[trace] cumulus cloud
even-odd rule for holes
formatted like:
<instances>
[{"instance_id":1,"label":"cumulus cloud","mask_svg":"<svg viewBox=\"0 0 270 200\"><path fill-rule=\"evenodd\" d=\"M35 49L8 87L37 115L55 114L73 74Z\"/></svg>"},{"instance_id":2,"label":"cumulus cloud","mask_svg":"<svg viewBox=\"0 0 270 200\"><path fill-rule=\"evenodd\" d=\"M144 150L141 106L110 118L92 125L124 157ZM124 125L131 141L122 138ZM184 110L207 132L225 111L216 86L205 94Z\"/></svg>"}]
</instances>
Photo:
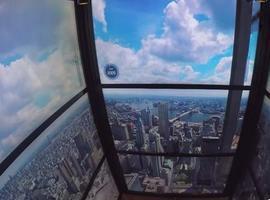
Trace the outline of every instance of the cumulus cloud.
<instances>
[{"instance_id":1,"label":"cumulus cloud","mask_svg":"<svg viewBox=\"0 0 270 200\"><path fill-rule=\"evenodd\" d=\"M97 53L101 73L101 77L104 82L111 82L103 73L103 67L109 63L115 63L119 68L119 75L118 79L113 81L120 83L126 82L151 83L156 82L165 83L170 82L185 83L189 82L197 83L210 81L215 82L224 82L224 77L227 76L225 80L229 79L230 67L229 58L222 59L215 72L215 75L205 80L199 79L200 72L195 70L192 65L195 64L205 63L214 56L221 54L231 46L233 42L233 34L228 35L222 32L216 31L212 23L201 23L193 17L200 12L205 12L213 22L214 15L207 6L201 4L201 1L191 1L177 0L169 3L164 10L164 14L163 33L159 36L151 34L142 39L142 45L140 49L136 51L130 48L125 47L113 42L100 39L96 39ZM228 64L228 71L218 72L222 66L225 67Z\"/></svg>"},{"instance_id":2,"label":"cumulus cloud","mask_svg":"<svg viewBox=\"0 0 270 200\"><path fill-rule=\"evenodd\" d=\"M230 78L232 66L232 56L227 56L229 57L222 57L217 65L216 64L215 70L213 76L212 74L209 78L202 80L205 82L210 82L214 84L229 84L230 82ZM252 60L248 60L247 62L246 73L244 81L244 84L249 85L247 84L251 84L251 80L252 78L254 61Z\"/></svg>"},{"instance_id":3,"label":"cumulus cloud","mask_svg":"<svg viewBox=\"0 0 270 200\"><path fill-rule=\"evenodd\" d=\"M215 70L213 75L203 81L207 82L223 84L229 84L230 80L231 69L232 61L232 56L227 56L229 57L224 57L220 59L219 63L216 65Z\"/></svg>"},{"instance_id":4,"label":"cumulus cloud","mask_svg":"<svg viewBox=\"0 0 270 200\"><path fill-rule=\"evenodd\" d=\"M164 59L169 60L191 62L205 63L212 57L218 54L221 54L232 45L233 41L233 37L231 35L227 35L221 32L217 32L212 28L204 23L200 23L199 21L195 19L193 11L190 4L183 0L179 0L177 1L173 1L167 5L164 11L165 19L163 27L164 31L161 37L150 35L142 41L143 47L143 51L147 53L148 52L157 56ZM197 7L199 6L198 3L194 2Z\"/></svg>"},{"instance_id":5,"label":"cumulus cloud","mask_svg":"<svg viewBox=\"0 0 270 200\"><path fill-rule=\"evenodd\" d=\"M105 16L105 11L106 5L105 0L92 0L92 4L93 16L95 19L101 23L102 23L103 27L103 31L106 32L107 32L107 24Z\"/></svg>"},{"instance_id":6,"label":"cumulus cloud","mask_svg":"<svg viewBox=\"0 0 270 200\"><path fill-rule=\"evenodd\" d=\"M119 69L119 77L113 82L122 83L127 83L131 82L142 83L154 83L152 82L164 83L179 82L180 76L182 82L187 82L191 80L191 79L195 80L199 74L190 66L182 66L176 63L172 62L167 62L157 57L150 54L145 54L141 51L136 51L111 42L107 42L100 39L96 40L97 51L97 55L99 59L100 72L102 81L107 84L112 81L106 77L103 72L104 71L103 67L109 63L113 63L117 65Z\"/></svg>"},{"instance_id":7,"label":"cumulus cloud","mask_svg":"<svg viewBox=\"0 0 270 200\"><path fill-rule=\"evenodd\" d=\"M230 58L226 57L222 58L216 68L212 72L208 72L210 77L206 79L199 78L200 72L194 69L193 64L204 64L209 61L212 57L223 54L233 43L233 31L229 32L222 32L222 29L216 27L215 19L218 10L223 9L215 5L215 12L213 7L200 1L194 0L189 1L179 0L169 2L164 10L163 32L158 36L154 34L148 35L141 40L141 48L136 50L129 48L111 41L105 41L99 38L96 40L97 52L101 75L103 82L111 82L104 74L104 66L109 63L116 64L119 68L119 77L112 82L124 83L129 83L133 82L140 83L151 83L155 82L164 83L170 82L185 83L207 83L211 82L216 83L229 83L230 67L231 67ZM93 1L95 7L100 9L93 9L99 11L93 16L100 22L105 21L105 6L105 2L103 1ZM196 19L195 14L204 14L210 19L202 23ZM229 19L226 23L227 30L233 30L233 27L228 27L233 25ZM234 6L233 2L229 9L233 10ZM98 6L97 2L102 4Z\"/></svg>"}]
</instances>

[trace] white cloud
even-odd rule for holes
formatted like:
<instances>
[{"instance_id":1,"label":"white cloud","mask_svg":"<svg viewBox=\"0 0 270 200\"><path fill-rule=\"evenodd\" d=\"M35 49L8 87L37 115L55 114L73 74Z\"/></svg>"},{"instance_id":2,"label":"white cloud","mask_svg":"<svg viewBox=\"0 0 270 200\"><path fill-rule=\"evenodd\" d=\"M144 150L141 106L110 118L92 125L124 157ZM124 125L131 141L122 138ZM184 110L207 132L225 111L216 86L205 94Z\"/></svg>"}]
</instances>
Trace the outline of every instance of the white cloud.
<instances>
[{"instance_id":1,"label":"white cloud","mask_svg":"<svg viewBox=\"0 0 270 200\"><path fill-rule=\"evenodd\" d=\"M233 42L233 36L225 34L221 32L217 32L206 23L199 23L194 17L194 9L190 6L199 7L199 3L194 1L194 5L192 5L183 0L176 0L178 1L173 1L168 4L164 11L165 19L163 27L164 31L161 37L150 35L142 41L143 47L142 51L146 53L150 53L164 59L168 60L194 62L205 63L212 57L216 55L224 52Z\"/></svg>"},{"instance_id":2,"label":"white cloud","mask_svg":"<svg viewBox=\"0 0 270 200\"><path fill-rule=\"evenodd\" d=\"M225 57L221 58L219 62L216 66L214 72L214 74L210 76L210 77L203 80L205 82L216 84L229 84L230 80L231 69L232 61L232 56L228 56L230 57Z\"/></svg>"},{"instance_id":3,"label":"white cloud","mask_svg":"<svg viewBox=\"0 0 270 200\"><path fill-rule=\"evenodd\" d=\"M4 149L7 154L10 151L41 123L54 112L57 108L65 103L70 98L78 92L79 92L81 87L78 79L76 66L69 62L69 61L71 55L63 55L61 51L58 50L48 57L47 61L37 62L31 60L27 57L24 57L12 63L8 66L0 66L0 90L2 95L0 97L0 127L1 132L0 149Z\"/></svg>"},{"instance_id":4,"label":"white cloud","mask_svg":"<svg viewBox=\"0 0 270 200\"><path fill-rule=\"evenodd\" d=\"M230 78L232 67L232 56L227 56L229 57L224 57L220 59L219 63L216 65L215 70L213 75L208 78L203 80L203 81L208 83L210 82L214 84L229 84L230 82ZM253 69L254 61L252 60L248 60L247 63L246 74L244 82L245 85L251 84L251 81L253 73Z\"/></svg>"},{"instance_id":5,"label":"white cloud","mask_svg":"<svg viewBox=\"0 0 270 200\"><path fill-rule=\"evenodd\" d=\"M207 79L203 80L199 78L200 73L193 68L192 65L180 64L184 62L191 63L205 63L212 57L218 54L222 54L226 50L232 45L233 39L233 35L227 35L221 32L216 32L209 24L201 23L194 18L195 13L202 10L209 14L210 12L204 8L200 10L203 7L196 1L189 2L182 0L177 0L169 3L164 10L164 19L163 32L161 36L149 35L142 40L142 47L137 51L120 45L114 42L108 41L104 41L101 39L96 39L97 53L101 74L102 82L112 82L104 74L103 68L106 64L111 63L116 64L119 68L119 78L113 82L124 83L132 82L141 83L151 83L155 82L160 83L176 82L187 83L196 83L207 82L222 83L229 79L230 67L229 58L222 59L216 70L214 75ZM228 69L222 72L218 72L224 64L228 65Z\"/></svg>"},{"instance_id":6,"label":"white cloud","mask_svg":"<svg viewBox=\"0 0 270 200\"><path fill-rule=\"evenodd\" d=\"M96 40L97 51L97 55L99 59L100 72L102 81L107 84L112 81L106 77L103 72L103 68L106 64L111 63L116 64L119 69L119 77L113 82L124 83L132 82L141 83L149 83L158 82L156 83L187 82L191 80L195 80L199 74L190 66L182 66L176 63L164 61L164 60L150 54L145 54L141 51L136 52L133 50L119 45L111 42L106 42L100 39Z\"/></svg>"},{"instance_id":7,"label":"white cloud","mask_svg":"<svg viewBox=\"0 0 270 200\"><path fill-rule=\"evenodd\" d=\"M107 24L105 16L105 11L106 5L105 0L92 0L92 4L93 16L95 19L101 23L102 23L103 27L103 31L106 32L107 32Z\"/></svg>"},{"instance_id":8,"label":"white cloud","mask_svg":"<svg viewBox=\"0 0 270 200\"><path fill-rule=\"evenodd\" d=\"M247 85L251 84L253 72L254 66L254 60L248 60L247 63L247 70L245 80L245 84Z\"/></svg>"}]
</instances>

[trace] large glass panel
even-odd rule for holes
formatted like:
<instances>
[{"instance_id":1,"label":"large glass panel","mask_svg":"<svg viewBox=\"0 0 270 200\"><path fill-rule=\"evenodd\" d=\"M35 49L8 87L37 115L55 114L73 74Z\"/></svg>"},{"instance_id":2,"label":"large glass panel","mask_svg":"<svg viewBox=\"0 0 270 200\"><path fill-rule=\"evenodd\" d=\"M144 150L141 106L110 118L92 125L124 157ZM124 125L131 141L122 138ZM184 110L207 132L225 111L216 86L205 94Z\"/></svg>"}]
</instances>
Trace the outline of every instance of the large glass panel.
<instances>
[{"instance_id":1,"label":"large glass panel","mask_svg":"<svg viewBox=\"0 0 270 200\"><path fill-rule=\"evenodd\" d=\"M117 200L119 196L119 193L113 178L111 174L110 170L106 161L105 161L102 166L96 178L88 195L86 199L87 200Z\"/></svg>"},{"instance_id":2,"label":"large glass panel","mask_svg":"<svg viewBox=\"0 0 270 200\"><path fill-rule=\"evenodd\" d=\"M246 70L245 81L245 85L250 85L251 83L253 73L255 58L256 54L257 42L259 26L259 18L257 17L260 9L260 3L256 1L253 2L253 7L252 12L253 18L257 18L256 20L252 22L251 29L250 39L249 44L249 49L247 61Z\"/></svg>"},{"instance_id":3,"label":"large glass panel","mask_svg":"<svg viewBox=\"0 0 270 200\"><path fill-rule=\"evenodd\" d=\"M229 84L232 65L232 61L236 14L236 0L199 0L195 1L183 0L145 0L144 2L131 0L95 0L93 3L93 12L97 54L100 73L102 83L191 83L214 84ZM247 75L251 78L251 72Z\"/></svg>"},{"instance_id":4,"label":"large glass panel","mask_svg":"<svg viewBox=\"0 0 270 200\"><path fill-rule=\"evenodd\" d=\"M261 113L260 121L259 122L257 134L258 134L259 141L256 152L256 155L252 162L253 171L254 171L258 185L259 186L261 191L265 197L266 199L270 198L270 144L269 146L270 140L270 100L266 97L265 96L264 102Z\"/></svg>"},{"instance_id":5,"label":"large glass panel","mask_svg":"<svg viewBox=\"0 0 270 200\"><path fill-rule=\"evenodd\" d=\"M237 146L247 102L248 92L243 92L241 104L239 102L239 113L234 116L230 116L231 118L235 117L235 132L231 132L226 135L223 134L224 124L224 119L226 110L228 91L224 90L178 90L156 89L152 90L144 89L133 89L129 90L125 89L103 89L106 102L108 115L112 133L115 141L115 145L118 150L133 151L191 153L215 153L223 151L224 141L228 141L231 148L235 150Z\"/></svg>"},{"instance_id":6,"label":"large glass panel","mask_svg":"<svg viewBox=\"0 0 270 200\"><path fill-rule=\"evenodd\" d=\"M54 112L85 86L81 70L81 63L77 38L74 8L74 2L66 0L45 0L41 1L29 0L11 0L7 1L1 1L0 6L0 53L0 136L0 162L31 132L35 129Z\"/></svg>"},{"instance_id":7,"label":"large glass panel","mask_svg":"<svg viewBox=\"0 0 270 200\"><path fill-rule=\"evenodd\" d=\"M0 177L0 199L8 200L21 199L51 199L78 200L80 199L88 184L92 175L101 159L103 154L93 120L87 96L86 94L73 105L34 141L11 165Z\"/></svg>"},{"instance_id":8,"label":"large glass panel","mask_svg":"<svg viewBox=\"0 0 270 200\"><path fill-rule=\"evenodd\" d=\"M189 157L169 157L153 156L129 155L119 154L120 163L121 163L129 190L157 193L190 193L194 194L211 193L221 193L223 192L230 169L232 161L232 158L228 157L222 158L213 158L205 157L207 158ZM226 167L223 166L226 162Z\"/></svg>"}]
</instances>

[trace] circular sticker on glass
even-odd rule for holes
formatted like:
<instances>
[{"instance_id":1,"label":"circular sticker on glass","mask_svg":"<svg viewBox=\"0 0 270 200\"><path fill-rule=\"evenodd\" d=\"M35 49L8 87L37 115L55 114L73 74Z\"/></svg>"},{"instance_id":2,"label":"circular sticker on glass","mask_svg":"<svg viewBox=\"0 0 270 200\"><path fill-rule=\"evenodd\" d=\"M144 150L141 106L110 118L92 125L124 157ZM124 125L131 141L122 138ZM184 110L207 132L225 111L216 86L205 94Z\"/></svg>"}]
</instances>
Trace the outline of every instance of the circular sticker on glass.
<instances>
[{"instance_id":1,"label":"circular sticker on glass","mask_svg":"<svg viewBox=\"0 0 270 200\"><path fill-rule=\"evenodd\" d=\"M116 65L112 64L107 64L104 68L104 72L106 76L110 79L116 79L119 75L118 67Z\"/></svg>"}]
</instances>

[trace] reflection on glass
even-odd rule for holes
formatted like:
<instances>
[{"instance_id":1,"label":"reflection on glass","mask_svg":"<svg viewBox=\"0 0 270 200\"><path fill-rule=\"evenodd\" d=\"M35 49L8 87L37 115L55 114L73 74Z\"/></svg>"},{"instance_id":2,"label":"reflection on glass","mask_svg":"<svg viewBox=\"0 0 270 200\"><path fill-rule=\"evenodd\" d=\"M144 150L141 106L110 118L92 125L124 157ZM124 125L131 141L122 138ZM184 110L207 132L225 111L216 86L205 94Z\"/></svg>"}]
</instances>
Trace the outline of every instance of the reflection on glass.
<instances>
[{"instance_id":1,"label":"reflection on glass","mask_svg":"<svg viewBox=\"0 0 270 200\"><path fill-rule=\"evenodd\" d=\"M74 2L65 0L44 0L38 3L34 0L11 0L7 1L1 1L0 24L1 28L0 37L0 94L0 162L31 132L35 129L45 120L61 106L84 87L84 81L81 74L81 63L77 38L74 8Z\"/></svg>"},{"instance_id":2,"label":"reflection on glass","mask_svg":"<svg viewBox=\"0 0 270 200\"><path fill-rule=\"evenodd\" d=\"M241 180L239 185L237 186L236 191L234 195L233 200L256 200L260 199L257 193L256 189L249 173L246 173L246 174L242 180Z\"/></svg>"},{"instance_id":3,"label":"reflection on glass","mask_svg":"<svg viewBox=\"0 0 270 200\"><path fill-rule=\"evenodd\" d=\"M120 89L105 89L104 92L109 120L116 147L118 150L135 151L162 152L202 153L216 153L223 149L222 144L223 133L224 117L225 116L228 91L204 90L144 90L134 89L130 90ZM244 92L238 116L235 116L238 123L234 133L229 133L231 138L230 145L232 149L236 149L244 115L248 94Z\"/></svg>"},{"instance_id":4,"label":"reflection on glass","mask_svg":"<svg viewBox=\"0 0 270 200\"><path fill-rule=\"evenodd\" d=\"M75 200L80 199L87 186L92 175L101 159L103 154L92 117L87 96L86 94L58 119L32 144L26 149L23 153L3 174L0 179L0 199L10 200L19 199L61 199L65 200L69 199Z\"/></svg>"},{"instance_id":5,"label":"reflection on glass","mask_svg":"<svg viewBox=\"0 0 270 200\"><path fill-rule=\"evenodd\" d=\"M110 170L106 161L105 161L98 174L87 197L86 200L117 200L119 195L119 193L112 176Z\"/></svg>"},{"instance_id":6,"label":"reflection on glass","mask_svg":"<svg viewBox=\"0 0 270 200\"><path fill-rule=\"evenodd\" d=\"M219 193L223 192L230 169L232 160L232 158L199 158L193 157L189 158L185 157L168 157L152 156L130 155L123 155L119 155L120 162L124 171L126 183L127 183L129 190L136 191L140 191L156 193L190 193L194 194L209 193ZM226 162L226 167L223 166Z\"/></svg>"},{"instance_id":7,"label":"reflection on glass","mask_svg":"<svg viewBox=\"0 0 270 200\"><path fill-rule=\"evenodd\" d=\"M270 181L269 177L270 171L270 144L269 146L270 140L270 101L266 96L264 102L262 109L257 133L259 137L259 143L257 147L257 154L253 161L252 166L256 176L256 179L258 182L260 189L263 193L266 199L270 197Z\"/></svg>"}]
</instances>

